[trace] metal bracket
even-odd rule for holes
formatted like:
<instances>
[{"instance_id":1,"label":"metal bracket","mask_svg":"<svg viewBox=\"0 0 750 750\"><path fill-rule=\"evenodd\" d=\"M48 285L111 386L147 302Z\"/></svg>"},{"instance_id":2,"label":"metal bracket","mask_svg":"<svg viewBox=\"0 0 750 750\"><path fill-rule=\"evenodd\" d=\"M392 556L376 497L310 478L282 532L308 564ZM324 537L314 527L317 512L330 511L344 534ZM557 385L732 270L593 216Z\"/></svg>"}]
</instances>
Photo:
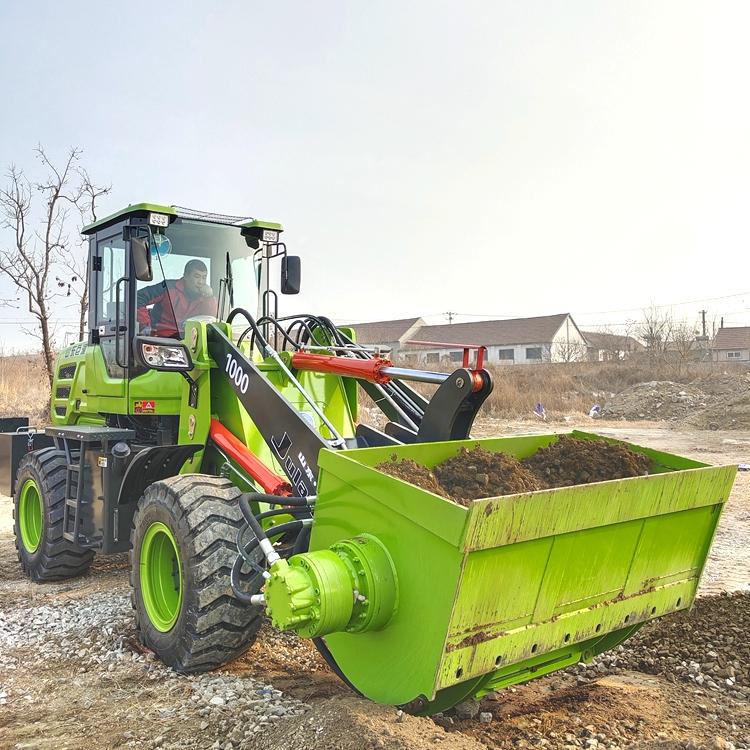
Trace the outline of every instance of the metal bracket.
<instances>
[{"instance_id":1,"label":"metal bracket","mask_svg":"<svg viewBox=\"0 0 750 750\"><path fill-rule=\"evenodd\" d=\"M196 409L198 402L198 389L197 382L191 377L189 373L183 371L182 373L181 373L188 383L189 385L189 394L188 403L191 408Z\"/></svg>"},{"instance_id":2,"label":"metal bracket","mask_svg":"<svg viewBox=\"0 0 750 750\"><path fill-rule=\"evenodd\" d=\"M488 372L484 370L479 371L462 368L455 371L449 377L437 390L430 401L418 430L416 442L429 442L467 439L477 412L492 390L492 381ZM481 387L474 391L475 378L478 374L482 378Z\"/></svg>"}]
</instances>

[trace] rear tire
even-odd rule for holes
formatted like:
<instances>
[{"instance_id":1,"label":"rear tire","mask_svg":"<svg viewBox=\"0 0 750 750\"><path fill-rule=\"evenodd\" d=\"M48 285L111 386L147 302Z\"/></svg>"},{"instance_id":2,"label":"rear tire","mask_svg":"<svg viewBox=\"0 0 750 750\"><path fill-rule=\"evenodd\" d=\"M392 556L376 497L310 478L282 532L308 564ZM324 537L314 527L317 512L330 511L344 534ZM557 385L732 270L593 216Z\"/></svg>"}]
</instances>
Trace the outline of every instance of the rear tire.
<instances>
[{"instance_id":1,"label":"rear tire","mask_svg":"<svg viewBox=\"0 0 750 750\"><path fill-rule=\"evenodd\" d=\"M21 460L17 474L13 509L15 542L18 558L26 575L35 582L62 580L86 574L94 556L94 551L77 546L63 537L63 519L65 500L66 460L64 451L51 447L28 453Z\"/></svg>"},{"instance_id":2,"label":"rear tire","mask_svg":"<svg viewBox=\"0 0 750 750\"><path fill-rule=\"evenodd\" d=\"M254 641L262 621L262 608L242 605L231 590L230 573L237 556L237 533L244 524L238 501L240 491L229 480L207 475L188 474L169 478L150 485L138 503L131 538L131 598L141 642L156 653L166 664L181 672L202 672L217 668L244 652ZM259 590L263 582L260 575L242 575L245 585L249 581Z\"/></svg>"}]
</instances>

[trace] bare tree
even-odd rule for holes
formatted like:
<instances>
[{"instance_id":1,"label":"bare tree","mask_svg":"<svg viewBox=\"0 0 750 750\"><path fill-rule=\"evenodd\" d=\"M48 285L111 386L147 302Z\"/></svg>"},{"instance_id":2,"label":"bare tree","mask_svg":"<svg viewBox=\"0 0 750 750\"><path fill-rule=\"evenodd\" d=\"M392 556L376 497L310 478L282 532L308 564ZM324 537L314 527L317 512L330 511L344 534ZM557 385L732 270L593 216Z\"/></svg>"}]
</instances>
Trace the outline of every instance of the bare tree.
<instances>
[{"instance_id":1,"label":"bare tree","mask_svg":"<svg viewBox=\"0 0 750 750\"><path fill-rule=\"evenodd\" d=\"M9 230L12 238L8 246L0 246L0 273L9 277L20 293L17 299L5 303L25 308L38 324L38 330L27 331L40 340L44 364L51 385L54 365L53 346L55 327L52 313L58 300L75 292L80 301L79 310L83 322L88 303L87 275L84 262L75 253L81 249L79 225L72 231L75 239L71 239L71 227L75 216L76 225L82 218L94 214L97 197L109 192L109 188L96 187L80 165L81 149L71 148L63 162L57 167L49 158L40 144L35 151L46 173L43 180L34 183L14 164L8 169L8 185L0 190L0 227ZM37 200L40 205L41 221L34 222L34 211Z\"/></svg>"},{"instance_id":2,"label":"bare tree","mask_svg":"<svg viewBox=\"0 0 750 750\"><path fill-rule=\"evenodd\" d=\"M636 327L636 333L646 347L648 356L653 360L663 360L669 345L673 324L671 312L661 312L655 305L643 311L643 319Z\"/></svg>"},{"instance_id":3,"label":"bare tree","mask_svg":"<svg viewBox=\"0 0 750 750\"><path fill-rule=\"evenodd\" d=\"M566 363L585 361L587 357L587 347L585 343L579 340L570 339L566 340L553 342L554 355L549 359Z\"/></svg>"},{"instance_id":4,"label":"bare tree","mask_svg":"<svg viewBox=\"0 0 750 750\"><path fill-rule=\"evenodd\" d=\"M622 331L616 333L610 326L604 326L600 328L601 337L601 350L606 361L616 362L620 362L626 359L635 352L637 348L641 346L633 337L635 322L631 320L627 320L623 326Z\"/></svg>"},{"instance_id":5,"label":"bare tree","mask_svg":"<svg viewBox=\"0 0 750 750\"><path fill-rule=\"evenodd\" d=\"M689 362L697 359L701 356L696 339L697 331L685 321L681 321L672 325L671 336L671 348L678 365L678 374L681 375L683 366Z\"/></svg>"}]
</instances>

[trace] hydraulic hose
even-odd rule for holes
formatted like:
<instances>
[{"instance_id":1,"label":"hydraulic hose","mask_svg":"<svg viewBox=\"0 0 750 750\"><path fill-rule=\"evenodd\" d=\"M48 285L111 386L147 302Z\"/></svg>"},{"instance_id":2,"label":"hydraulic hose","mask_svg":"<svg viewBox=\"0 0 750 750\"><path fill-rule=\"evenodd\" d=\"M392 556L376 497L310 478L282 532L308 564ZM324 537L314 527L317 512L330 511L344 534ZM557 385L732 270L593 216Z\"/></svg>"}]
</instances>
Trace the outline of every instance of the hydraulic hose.
<instances>
[{"instance_id":1,"label":"hydraulic hose","mask_svg":"<svg viewBox=\"0 0 750 750\"><path fill-rule=\"evenodd\" d=\"M314 502L314 496L287 496L264 493L253 492L251 493L244 493L240 497L240 507L246 519L248 519L248 513L253 516L249 503L254 502L265 503L271 505L282 505L300 507L306 507Z\"/></svg>"},{"instance_id":2,"label":"hydraulic hose","mask_svg":"<svg viewBox=\"0 0 750 750\"><path fill-rule=\"evenodd\" d=\"M300 515L306 512L308 516L311 516L309 509L301 507L292 507L288 508L276 508L261 513L256 516L258 522L267 518L282 515L291 515L296 518Z\"/></svg>"},{"instance_id":3,"label":"hydraulic hose","mask_svg":"<svg viewBox=\"0 0 750 750\"><path fill-rule=\"evenodd\" d=\"M246 562L263 573L248 557L259 545L269 567L280 557L273 547L268 536L275 537L291 531L301 531L312 523L312 517L291 521L272 528L266 534L260 522L261 518L290 513L299 513L310 508L312 497L289 497L255 492L257 493L242 493L239 498L239 506L247 525L254 532L254 538L242 545L242 529L238 541L238 556L232 568L230 576L230 584L237 599L245 604L254 604L258 601L252 601L252 596L242 591L239 580L241 568ZM288 506L267 511L257 516L252 511L251 502L260 502L272 505Z\"/></svg>"},{"instance_id":4,"label":"hydraulic hose","mask_svg":"<svg viewBox=\"0 0 750 750\"><path fill-rule=\"evenodd\" d=\"M293 548L293 555L300 554L307 551L308 552L311 532L311 526L304 526L297 536Z\"/></svg>"},{"instance_id":5,"label":"hydraulic hose","mask_svg":"<svg viewBox=\"0 0 750 750\"><path fill-rule=\"evenodd\" d=\"M264 349L268 347L268 343L262 335L254 319L248 311L243 308L236 307L229 314L226 321L230 326L237 315L242 315L248 322Z\"/></svg>"},{"instance_id":6,"label":"hydraulic hose","mask_svg":"<svg viewBox=\"0 0 750 750\"><path fill-rule=\"evenodd\" d=\"M230 575L230 583L236 598L242 603L248 605L254 605L259 603L257 599L252 599L258 594L248 594L241 589L239 578L241 569L247 558L257 546L264 547L257 533L255 538L248 541L234 562ZM253 517L257 526L260 530L265 542L270 546L269 536L274 537L288 532L297 531L301 533L312 523L312 519L300 519L282 524L269 530L268 536L263 532L257 520ZM249 524L254 531L253 524Z\"/></svg>"}]
</instances>

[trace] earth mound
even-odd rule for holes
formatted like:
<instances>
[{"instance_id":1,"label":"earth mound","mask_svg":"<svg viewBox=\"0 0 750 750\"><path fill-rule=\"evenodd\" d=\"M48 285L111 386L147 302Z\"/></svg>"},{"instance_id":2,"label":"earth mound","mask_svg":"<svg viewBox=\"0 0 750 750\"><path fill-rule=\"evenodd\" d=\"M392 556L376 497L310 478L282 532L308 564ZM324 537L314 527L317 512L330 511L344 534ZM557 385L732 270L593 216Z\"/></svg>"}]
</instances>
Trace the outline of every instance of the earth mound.
<instances>
[{"instance_id":1,"label":"earth mound","mask_svg":"<svg viewBox=\"0 0 750 750\"><path fill-rule=\"evenodd\" d=\"M303 716L291 718L276 724L273 728L257 737L249 747L253 750L333 750L432 750L443 741L453 750L484 750L485 745L474 739L454 733L449 736L442 727L438 726L429 718L417 718L398 711L393 707L379 705L354 696L342 696L314 704L310 711Z\"/></svg>"},{"instance_id":2,"label":"earth mound","mask_svg":"<svg viewBox=\"0 0 750 750\"><path fill-rule=\"evenodd\" d=\"M750 391L750 372L724 372L720 374L714 372L709 375L705 375L693 381L692 385L707 394L715 396L726 396L733 397L746 392Z\"/></svg>"},{"instance_id":3,"label":"earth mound","mask_svg":"<svg viewBox=\"0 0 750 750\"><path fill-rule=\"evenodd\" d=\"M716 399L696 386L682 384L671 381L651 381L637 384L625 389L604 403L600 417L606 419L635 420L639 419L656 420L680 420L712 403Z\"/></svg>"},{"instance_id":4,"label":"earth mound","mask_svg":"<svg viewBox=\"0 0 750 750\"><path fill-rule=\"evenodd\" d=\"M750 429L750 393L746 392L733 398L726 398L692 414L683 421L687 424L702 429L716 430L721 429L739 429L743 430Z\"/></svg>"},{"instance_id":5,"label":"earth mound","mask_svg":"<svg viewBox=\"0 0 750 750\"><path fill-rule=\"evenodd\" d=\"M548 488L576 485L622 478L640 476L648 474L650 462L647 456L635 452L624 444L587 440L562 435L559 440L547 447L541 449L531 456L523 460L523 465L533 473Z\"/></svg>"}]
</instances>

